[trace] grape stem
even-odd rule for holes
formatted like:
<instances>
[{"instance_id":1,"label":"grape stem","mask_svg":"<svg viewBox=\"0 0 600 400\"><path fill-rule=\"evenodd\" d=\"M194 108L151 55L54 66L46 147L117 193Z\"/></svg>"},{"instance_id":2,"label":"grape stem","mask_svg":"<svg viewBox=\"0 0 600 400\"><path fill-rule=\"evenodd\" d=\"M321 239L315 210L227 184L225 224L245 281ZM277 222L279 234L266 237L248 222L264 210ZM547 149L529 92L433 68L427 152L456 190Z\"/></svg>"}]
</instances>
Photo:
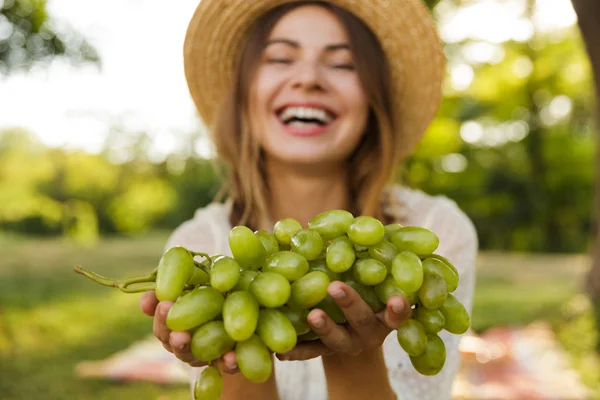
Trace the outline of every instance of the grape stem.
<instances>
[{"instance_id":1,"label":"grape stem","mask_svg":"<svg viewBox=\"0 0 600 400\"><path fill-rule=\"evenodd\" d=\"M213 265L213 261L211 257L206 253L200 252L196 252L188 250L189 253L194 257L199 256L205 258L209 263L209 269L211 269ZM200 263L195 262L196 266L200 268L201 268L199 264ZM202 268L204 271L208 273L210 271L207 271L203 268Z\"/></svg>"},{"instance_id":2,"label":"grape stem","mask_svg":"<svg viewBox=\"0 0 600 400\"><path fill-rule=\"evenodd\" d=\"M211 268L201 263L194 261L195 266L210 275L210 272Z\"/></svg>"},{"instance_id":3,"label":"grape stem","mask_svg":"<svg viewBox=\"0 0 600 400\"><path fill-rule=\"evenodd\" d=\"M73 269L77 273L101 285L108 287L115 287L125 293L139 293L154 290L156 286L155 283L157 273L157 269L153 270L148 276L138 277L127 279L119 280L112 278L107 278L86 269L79 265L75 265ZM133 288L129 286L139 284Z\"/></svg>"}]
</instances>

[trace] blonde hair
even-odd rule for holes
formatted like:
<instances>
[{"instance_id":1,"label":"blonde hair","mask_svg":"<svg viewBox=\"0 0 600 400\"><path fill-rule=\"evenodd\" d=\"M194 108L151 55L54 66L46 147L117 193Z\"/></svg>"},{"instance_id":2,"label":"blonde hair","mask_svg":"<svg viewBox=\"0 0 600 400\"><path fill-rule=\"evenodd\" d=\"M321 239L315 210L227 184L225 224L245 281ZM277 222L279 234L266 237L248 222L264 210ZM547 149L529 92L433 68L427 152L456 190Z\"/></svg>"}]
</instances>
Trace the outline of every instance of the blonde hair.
<instances>
[{"instance_id":1,"label":"blonde hair","mask_svg":"<svg viewBox=\"0 0 600 400\"><path fill-rule=\"evenodd\" d=\"M262 151L250 130L250 123L248 101L251 84L259 65L263 51L271 31L279 19L288 12L299 5L318 4L335 14L347 30L357 72L371 107L367 126L361 141L348 160L351 197L355 201L350 211L357 215L368 215L385 220L382 210L382 198L386 185L395 178L395 168L397 164L399 151L391 112L390 75L385 55L375 35L354 15L336 6L318 2L304 2L280 6L272 10L255 23L251 29L237 61L237 72L230 93L221 108L210 131L219 157L228 165L227 183L218 195L218 199L227 194L233 202L231 221L233 225L245 225L257 229L265 227L270 220L268 208L268 187L265 174Z\"/></svg>"}]
</instances>

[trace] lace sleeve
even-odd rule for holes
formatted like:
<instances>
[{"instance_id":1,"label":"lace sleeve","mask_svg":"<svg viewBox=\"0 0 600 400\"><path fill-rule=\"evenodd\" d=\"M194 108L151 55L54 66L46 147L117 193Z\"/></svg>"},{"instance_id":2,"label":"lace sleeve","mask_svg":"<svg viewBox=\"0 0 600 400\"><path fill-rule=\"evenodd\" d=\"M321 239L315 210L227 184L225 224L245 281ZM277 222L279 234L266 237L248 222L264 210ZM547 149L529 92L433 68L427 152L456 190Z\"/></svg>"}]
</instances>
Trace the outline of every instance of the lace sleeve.
<instances>
[{"instance_id":1,"label":"lace sleeve","mask_svg":"<svg viewBox=\"0 0 600 400\"><path fill-rule=\"evenodd\" d=\"M478 247L478 241L475 229L471 221L458 207L454 202L445 198L437 198L436 206L432 207L420 224L434 231L440 239L440 245L436 252L445 256L458 268L460 276L459 286L454 294L471 314L475 281L475 266ZM460 365L459 343L462 336L453 335L444 331L439 334L446 346L447 355L445 367L438 375L431 377L422 376L412 367L409 357L400 350L395 337L386 339L385 350L391 352L389 359L390 380L400 398L404 400L450 400L452 396L452 387Z\"/></svg>"}]
</instances>

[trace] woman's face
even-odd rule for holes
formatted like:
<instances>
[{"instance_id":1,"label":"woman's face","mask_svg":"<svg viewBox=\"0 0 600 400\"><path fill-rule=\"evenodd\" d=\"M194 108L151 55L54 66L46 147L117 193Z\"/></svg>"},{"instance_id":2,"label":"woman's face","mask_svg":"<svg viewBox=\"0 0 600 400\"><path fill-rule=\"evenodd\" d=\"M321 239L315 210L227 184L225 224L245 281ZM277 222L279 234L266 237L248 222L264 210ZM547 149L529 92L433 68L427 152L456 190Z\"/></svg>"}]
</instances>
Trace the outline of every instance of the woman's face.
<instances>
[{"instance_id":1,"label":"woman's face","mask_svg":"<svg viewBox=\"0 0 600 400\"><path fill-rule=\"evenodd\" d=\"M309 164L324 167L329 164L338 164L347 159L357 146L365 130L369 109L366 97L354 65L353 55L350 50L347 34L341 22L332 14L322 7L312 5L299 7L284 15L275 25L264 50L258 70L250 90L250 114L252 131L268 156L282 162L305 166Z\"/></svg>"}]
</instances>

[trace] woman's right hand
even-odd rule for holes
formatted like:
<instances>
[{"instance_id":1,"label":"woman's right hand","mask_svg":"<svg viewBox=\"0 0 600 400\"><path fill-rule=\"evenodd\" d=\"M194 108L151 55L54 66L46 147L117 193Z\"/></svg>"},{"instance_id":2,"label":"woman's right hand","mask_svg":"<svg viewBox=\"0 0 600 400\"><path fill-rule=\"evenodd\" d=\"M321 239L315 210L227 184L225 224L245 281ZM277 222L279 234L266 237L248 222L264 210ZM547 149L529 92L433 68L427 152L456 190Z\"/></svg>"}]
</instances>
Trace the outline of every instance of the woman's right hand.
<instances>
[{"instance_id":1,"label":"woman's right hand","mask_svg":"<svg viewBox=\"0 0 600 400\"><path fill-rule=\"evenodd\" d=\"M164 348L175 355L178 359L188 364L193 367L199 367L207 365L207 363L196 359L192 354L190 344L191 340L191 336L189 332L174 332L169 330L166 325L166 317L173 303L168 301L159 302L153 290L142 294L140 301L140 308L146 315L154 317L153 324L153 331L156 338L160 340ZM222 356L218 364L220 370L232 374L238 372L238 370L235 356L235 352L231 351Z\"/></svg>"}]
</instances>

